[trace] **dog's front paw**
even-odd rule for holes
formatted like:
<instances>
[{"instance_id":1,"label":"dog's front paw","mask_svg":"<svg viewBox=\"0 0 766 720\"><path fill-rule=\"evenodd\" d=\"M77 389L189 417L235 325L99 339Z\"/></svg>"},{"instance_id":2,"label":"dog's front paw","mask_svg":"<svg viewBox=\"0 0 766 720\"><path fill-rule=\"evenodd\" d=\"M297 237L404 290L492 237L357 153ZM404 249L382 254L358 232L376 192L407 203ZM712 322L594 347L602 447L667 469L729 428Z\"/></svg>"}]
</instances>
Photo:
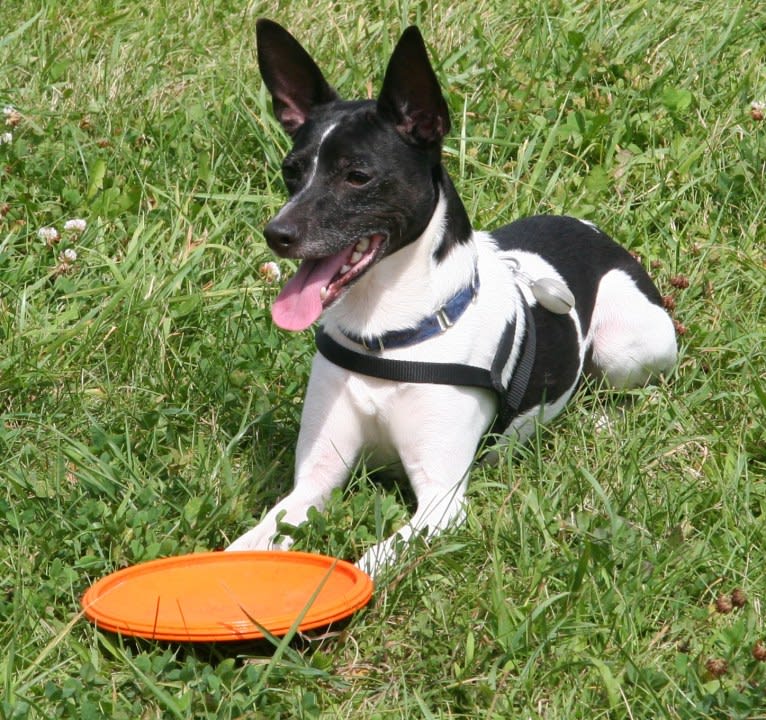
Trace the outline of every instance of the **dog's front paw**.
<instances>
[{"instance_id":1,"label":"dog's front paw","mask_svg":"<svg viewBox=\"0 0 766 720\"><path fill-rule=\"evenodd\" d=\"M387 567L389 567L397 557L398 553L398 546L401 545L401 538L395 536L368 549L357 562L356 566L373 578L379 577Z\"/></svg>"},{"instance_id":2,"label":"dog's front paw","mask_svg":"<svg viewBox=\"0 0 766 720\"><path fill-rule=\"evenodd\" d=\"M225 550L230 551L274 550L288 550L292 543L292 539L286 536L277 535L275 530L258 525L242 535L230 544Z\"/></svg>"}]
</instances>

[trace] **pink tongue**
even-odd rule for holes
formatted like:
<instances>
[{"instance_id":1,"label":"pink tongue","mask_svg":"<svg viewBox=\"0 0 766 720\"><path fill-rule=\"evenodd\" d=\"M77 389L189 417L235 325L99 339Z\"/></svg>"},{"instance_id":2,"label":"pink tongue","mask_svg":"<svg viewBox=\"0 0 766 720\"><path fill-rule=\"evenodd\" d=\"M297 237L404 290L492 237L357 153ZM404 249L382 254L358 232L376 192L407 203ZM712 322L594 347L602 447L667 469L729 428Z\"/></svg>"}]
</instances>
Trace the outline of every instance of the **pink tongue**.
<instances>
[{"instance_id":1,"label":"pink tongue","mask_svg":"<svg viewBox=\"0 0 766 720\"><path fill-rule=\"evenodd\" d=\"M329 285L330 281L346 261L347 250L335 255L319 260L304 260L296 273L285 285L272 305L272 317L276 325L286 330L297 331L306 329L321 316L323 306L320 297L320 289Z\"/></svg>"}]
</instances>

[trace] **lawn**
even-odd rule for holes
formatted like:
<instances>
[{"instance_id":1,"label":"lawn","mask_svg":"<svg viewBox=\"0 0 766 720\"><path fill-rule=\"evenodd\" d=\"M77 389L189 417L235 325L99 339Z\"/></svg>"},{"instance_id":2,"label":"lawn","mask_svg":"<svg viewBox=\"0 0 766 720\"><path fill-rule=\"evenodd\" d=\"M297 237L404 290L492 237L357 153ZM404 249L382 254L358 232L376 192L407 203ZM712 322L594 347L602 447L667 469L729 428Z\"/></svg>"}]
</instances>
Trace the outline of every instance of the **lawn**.
<instances>
[{"instance_id":1,"label":"lawn","mask_svg":"<svg viewBox=\"0 0 766 720\"><path fill-rule=\"evenodd\" d=\"M173 0L2 0L0 35L0 718L589 718L766 718L766 562L766 119L766 13L753 0L550 0L426 2ZM477 227L490 227L536 212L568 213L595 222L641 258L673 309L681 344L678 367L658 385L621 394L586 384L562 416L494 468L478 467L472 473L467 523L428 544L409 548L378 584L371 604L344 625L282 643L190 646L128 639L98 631L79 615L79 597L96 578L140 561L225 546L289 488L302 397L314 348L312 333L288 334L272 326L269 308L279 285L259 269L271 258L260 231L285 198L278 167L289 142L274 118L255 63L254 22L262 15L282 22L309 47L332 83L347 97L375 93L394 42L407 23L420 25L452 111L444 159ZM409 495L361 463L347 491L295 532L298 547L354 559L406 516Z\"/></svg>"}]
</instances>

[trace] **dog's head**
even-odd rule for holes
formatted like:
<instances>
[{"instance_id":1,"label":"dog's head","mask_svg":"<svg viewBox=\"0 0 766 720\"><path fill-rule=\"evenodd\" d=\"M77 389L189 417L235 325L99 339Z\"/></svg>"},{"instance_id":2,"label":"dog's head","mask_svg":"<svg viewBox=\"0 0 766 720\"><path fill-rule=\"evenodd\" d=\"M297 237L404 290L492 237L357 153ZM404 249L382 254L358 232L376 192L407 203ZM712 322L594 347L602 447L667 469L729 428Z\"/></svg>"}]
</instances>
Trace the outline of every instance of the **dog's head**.
<instances>
[{"instance_id":1,"label":"dog's head","mask_svg":"<svg viewBox=\"0 0 766 720\"><path fill-rule=\"evenodd\" d=\"M257 21L258 60L263 79L272 96L275 115L293 140L293 148L283 161L282 171L290 199L263 231L269 245L279 256L303 260L297 274L286 284L271 310L276 323L285 329L302 330L310 325L375 263L421 236L431 217L439 196L441 142L450 125L447 107L418 29L412 26L403 33L389 62L378 100L342 101L303 47L284 28L269 20Z\"/></svg>"}]
</instances>

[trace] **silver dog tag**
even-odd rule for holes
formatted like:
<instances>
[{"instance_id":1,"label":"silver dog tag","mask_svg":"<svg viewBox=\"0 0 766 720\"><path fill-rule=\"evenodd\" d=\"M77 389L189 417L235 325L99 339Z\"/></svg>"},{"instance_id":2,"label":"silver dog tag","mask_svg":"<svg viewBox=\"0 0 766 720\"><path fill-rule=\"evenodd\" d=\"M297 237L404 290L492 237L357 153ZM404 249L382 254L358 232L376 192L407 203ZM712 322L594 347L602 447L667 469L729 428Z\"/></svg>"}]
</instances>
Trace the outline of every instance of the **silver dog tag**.
<instances>
[{"instance_id":1,"label":"silver dog tag","mask_svg":"<svg viewBox=\"0 0 766 720\"><path fill-rule=\"evenodd\" d=\"M534 296L541 306L554 313L563 315L569 313L575 307L575 298L569 289L564 283L552 278L541 278L531 282L530 287Z\"/></svg>"}]
</instances>

